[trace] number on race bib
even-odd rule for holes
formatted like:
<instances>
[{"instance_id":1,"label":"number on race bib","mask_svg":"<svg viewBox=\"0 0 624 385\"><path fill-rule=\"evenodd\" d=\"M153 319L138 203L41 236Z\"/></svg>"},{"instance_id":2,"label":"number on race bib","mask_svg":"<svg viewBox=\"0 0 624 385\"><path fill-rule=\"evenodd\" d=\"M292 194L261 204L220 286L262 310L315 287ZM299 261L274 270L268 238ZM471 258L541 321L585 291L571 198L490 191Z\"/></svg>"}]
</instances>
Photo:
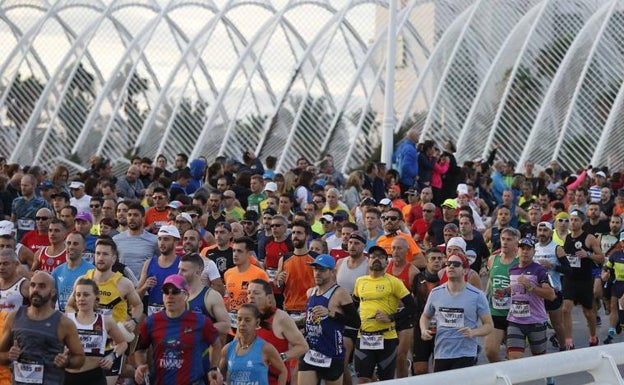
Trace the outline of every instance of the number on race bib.
<instances>
[{"instance_id":1,"label":"number on race bib","mask_svg":"<svg viewBox=\"0 0 624 385\"><path fill-rule=\"evenodd\" d=\"M331 366L332 359L321 353L314 350L309 350L304 356L303 360L310 365L318 367L322 367L327 368Z\"/></svg>"},{"instance_id":2,"label":"number on race bib","mask_svg":"<svg viewBox=\"0 0 624 385\"><path fill-rule=\"evenodd\" d=\"M360 350L384 350L384 339L383 334L361 334L360 341Z\"/></svg>"}]
</instances>

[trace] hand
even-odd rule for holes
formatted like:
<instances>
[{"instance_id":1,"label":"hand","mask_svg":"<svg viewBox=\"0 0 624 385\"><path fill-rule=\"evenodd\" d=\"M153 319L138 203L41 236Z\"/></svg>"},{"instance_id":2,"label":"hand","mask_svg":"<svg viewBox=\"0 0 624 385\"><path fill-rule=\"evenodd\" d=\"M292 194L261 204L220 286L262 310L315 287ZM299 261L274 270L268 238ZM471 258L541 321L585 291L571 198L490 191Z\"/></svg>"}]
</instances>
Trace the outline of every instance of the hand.
<instances>
[{"instance_id":1,"label":"hand","mask_svg":"<svg viewBox=\"0 0 624 385\"><path fill-rule=\"evenodd\" d=\"M208 372L208 377L209 385L222 385L223 383L223 377L219 370L210 370L212 371Z\"/></svg>"},{"instance_id":2,"label":"hand","mask_svg":"<svg viewBox=\"0 0 624 385\"><path fill-rule=\"evenodd\" d=\"M288 275L289 274L285 271L282 271L277 275L276 279L281 282L284 283L286 282Z\"/></svg>"},{"instance_id":3,"label":"hand","mask_svg":"<svg viewBox=\"0 0 624 385\"><path fill-rule=\"evenodd\" d=\"M328 317L329 315L329 309L323 306L317 305L319 306L315 306L312 310L312 313L313 317Z\"/></svg>"},{"instance_id":4,"label":"hand","mask_svg":"<svg viewBox=\"0 0 624 385\"><path fill-rule=\"evenodd\" d=\"M69 352L67 348L61 353L57 354L54 359L54 363L57 367L62 368L66 368L69 366L70 360Z\"/></svg>"},{"instance_id":5,"label":"hand","mask_svg":"<svg viewBox=\"0 0 624 385\"><path fill-rule=\"evenodd\" d=\"M501 299L505 297L507 292L507 288L497 288L499 289L495 289L493 293L494 298L499 299Z\"/></svg>"},{"instance_id":6,"label":"hand","mask_svg":"<svg viewBox=\"0 0 624 385\"><path fill-rule=\"evenodd\" d=\"M99 367L106 370L110 370L111 369L114 362L114 358L112 353L110 354L109 354L100 359L99 363Z\"/></svg>"},{"instance_id":7,"label":"hand","mask_svg":"<svg viewBox=\"0 0 624 385\"><path fill-rule=\"evenodd\" d=\"M523 275L525 274L521 274L518 278L518 283L519 283L525 287L525 289L527 289L532 286L533 286L531 282Z\"/></svg>"},{"instance_id":8,"label":"hand","mask_svg":"<svg viewBox=\"0 0 624 385\"><path fill-rule=\"evenodd\" d=\"M551 269L552 268L552 264L548 261L544 259L541 259L537 262L545 268L547 269Z\"/></svg>"},{"instance_id":9,"label":"hand","mask_svg":"<svg viewBox=\"0 0 624 385\"><path fill-rule=\"evenodd\" d=\"M431 331L427 329L421 331L421 338L423 341L427 341L433 339L433 333L431 333Z\"/></svg>"},{"instance_id":10,"label":"hand","mask_svg":"<svg viewBox=\"0 0 624 385\"><path fill-rule=\"evenodd\" d=\"M378 310L375 315L375 317L376 321L380 322L384 322L387 323L392 322L392 321L387 314L380 310Z\"/></svg>"},{"instance_id":11,"label":"hand","mask_svg":"<svg viewBox=\"0 0 624 385\"><path fill-rule=\"evenodd\" d=\"M155 276L152 276L147 278L144 284L144 288L151 288L157 285L157 280Z\"/></svg>"},{"instance_id":12,"label":"hand","mask_svg":"<svg viewBox=\"0 0 624 385\"><path fill-rule=\"evenodd\" d=\"M582 250L577 250L574 255L579 258L581 258L581 259L589 256L589 254L586 250L580 249Z\"/></svg>"},{"instance_id":13,"label":"hand","mask_svg":"<svg viewBox=\"0 0 624 385\"><path fill-rule=\"evenodd\" d=\"M464 337L469 338L471 338L473 335L473 330L467 327L463 327L459 329L458 328L458 332L464 335Z\"/></svg>"},{"instance_id":14,"label":"hand","mask_svg":"<svg viewBox=\"0 0 624 385\"><path fill-rule=\"evenodd\" d=\"M136 383L140 385L144 383L144 377L146 373L147 373L149 369L147 364L143 364L138 366L135 370L134 379Z\"/></svg>"},{"instance_id":15,"label":"hand","mask_svg":"<svg viewBox=\"0 0 624 385\"><path fill-rule=\"evenodd\" d=\"M131 333L134 333L137 325L134 320L131 319L122 323L125 329Z\"/></svg>"},{"instance_id":16,"label":"hand","mask_svg":"<svg viewBox=\"0 0 624 385\"><path fill-rule=\"evenodd\" d=\"M17 339L14 339L14 342L8 352L8 359L12 361L18 360L20 355L21 355L21 350L18 344Z\"/></svg>"}]
</instances>

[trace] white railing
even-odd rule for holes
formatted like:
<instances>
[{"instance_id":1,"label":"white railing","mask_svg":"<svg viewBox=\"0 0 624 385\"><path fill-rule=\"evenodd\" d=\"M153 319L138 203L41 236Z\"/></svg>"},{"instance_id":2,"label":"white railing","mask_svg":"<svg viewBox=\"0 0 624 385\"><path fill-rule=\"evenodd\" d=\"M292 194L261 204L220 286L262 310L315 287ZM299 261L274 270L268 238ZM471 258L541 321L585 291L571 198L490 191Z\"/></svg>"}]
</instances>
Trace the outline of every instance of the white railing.
<instances>
[{"instance_id":1,"label":"white railing","mask_svg":"<svg viewBox=\"0 0 624 385\"><path fill-rule=\"evenodd\" d=\"M624 343L614 344L525 358L518 360L483 365L462 369L419 376L380 382L379 385L406 385L410 384L427 385L453 384L472 385L508 385L586 371L593 377L593 381L588 384L615 385L624 385L624 381L621 376L617 364L624 364Z\"/></svg>"}]
</instances>

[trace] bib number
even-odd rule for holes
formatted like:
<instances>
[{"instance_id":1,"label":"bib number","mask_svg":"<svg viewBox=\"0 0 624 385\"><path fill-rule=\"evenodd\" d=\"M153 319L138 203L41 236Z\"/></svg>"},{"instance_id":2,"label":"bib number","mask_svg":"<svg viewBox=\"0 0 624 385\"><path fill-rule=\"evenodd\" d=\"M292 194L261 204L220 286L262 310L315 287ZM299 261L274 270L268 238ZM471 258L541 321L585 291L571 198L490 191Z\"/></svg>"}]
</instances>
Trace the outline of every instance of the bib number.
<instances>
[{"instance_id":1,"label":"bib number","mask_svg":"<svg viewBox=\"0 0 624 385\"><path fill-rule=\"evenodd\" d=\"M581 266L581 262L579 257L571 255L568 255L567 258L569 262L571 268L580 268Z\"/></svg>"},{"instance_id":2,"label":"bib number","mask_svg":"<svg viewBox=\"0 0 624 385\"><path fill-rule=\"evenodd\" d=\"M437 324L437 328L441 327L458 329L464 327L464 309L460 308L439 307L439 314L436 318Z\"/></svg>"},{"instance_id":3,"label":"bib number","mask_svg":"<svg viewBox=\"0 0 624 385\"><path fill-rule=\"evenodd\" d=\"M44 365L39 363L28 363L16 361L13 365L15 381L19 382L31 384L43 384Z\"/></svg>"},{"instance_id":4,"label":"bib number","mask_svg":"<svg viewBox=\"0 0 624 385\"><path fill-rule=\"evenodd\" d=\"M519 301L513 301L511 306L510 313L513 316L519 318L526 318L531 316L530 308L530 304L529 301L521 301L517 300Z\"/></svg>"},{"instance_id":5,"label":"bib number","mask_svg":"<svg viewBox=\"0 0 624 385\"><path fill-rule=\"evenodd\" d=\"M35 228L35 221L31 219L27 218L17 219L17 228L20 230L27 231L34 230Z\"/></svg>"},{"instance_id":6,"label":"bib number","mask_svg":"<svg viewBox=\"0 0 624 385\"><path fill-rule=\"evenodd\" d=\"M164 309L164 305L156 304L150 304L152 305L148 305L148 315L151 315L156 313Z\"/></svg>"},{"instance_id":7,"label":"bib number","mask_svg":"<svg viewBox=\"0 0 624 385\"><path fill-rule=\"evenodd\" d=\"M229 312L230 324L231 327L236 329L237 327L237 312Z\"/></svg>"},{"instance_id":8,"label":"bib number","mask_svg":"<svg viewBox=\"0 0 624 385\"><path fill-rule=\"evenodd\" d=\"M331 366L332 359L323 354L318 352L314 350L309 350L305 355L303 359L306 363L313 366L327 368Z\"/></svg>"},{"instance_id":9,"label":"bib number","mask_svg":"<svg viewBox=\"0 0 624 385\"><path fill-rule=\"evenodd\" d=\"M494 309L501 310L506 310L510 309L510 298L509 296L505 296L501 298L498 298L492 297L492 306Z\"/></svg>"},{"instance_id":10,"label":"bib number","mask_svg":"<svg viewBox=\"0 0 624 385\"><path fill-rule=\"evenodd\" d=\"M383 334L361 334L360 339L360 350L384 350L384 339Z\"/></svg>"},{"instance_id":11,"label":"bib number","mask_svg":"<svg viewBox=\"0 0 624 385\"><path fill-rule=\"evenodd\" d=\"M275 281L275 280L277 273L277 269L267 268L266 270L268 277L270 281L271 282Z\"/></svg>"}]
</instances>

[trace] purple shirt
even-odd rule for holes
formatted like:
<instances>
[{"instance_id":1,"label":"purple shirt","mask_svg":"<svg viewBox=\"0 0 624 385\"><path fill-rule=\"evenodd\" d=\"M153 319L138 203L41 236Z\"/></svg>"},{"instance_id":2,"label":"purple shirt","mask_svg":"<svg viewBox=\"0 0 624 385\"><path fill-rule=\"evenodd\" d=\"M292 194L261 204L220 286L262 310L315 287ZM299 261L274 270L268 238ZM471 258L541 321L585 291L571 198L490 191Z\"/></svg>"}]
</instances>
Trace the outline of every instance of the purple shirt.
<instances>
[{"instance_id":1,"label":"purple shirt","mask_svg":"<svg viewBox=\"0 0 624 385\"><path fill-rule=\"evenodd\" d=\"M533 286L540 286L544 283L548 283L548 277L546 269L538 263L534 262L524 267L514 266L509 269L511 293L511 307L506 320L520 324L533 324L547 322L548 316L544 303L544 299L533 292L528 292L523 285L518 282L518 278L523 274L531 282Z\"/></svg>"}]
</instances>

